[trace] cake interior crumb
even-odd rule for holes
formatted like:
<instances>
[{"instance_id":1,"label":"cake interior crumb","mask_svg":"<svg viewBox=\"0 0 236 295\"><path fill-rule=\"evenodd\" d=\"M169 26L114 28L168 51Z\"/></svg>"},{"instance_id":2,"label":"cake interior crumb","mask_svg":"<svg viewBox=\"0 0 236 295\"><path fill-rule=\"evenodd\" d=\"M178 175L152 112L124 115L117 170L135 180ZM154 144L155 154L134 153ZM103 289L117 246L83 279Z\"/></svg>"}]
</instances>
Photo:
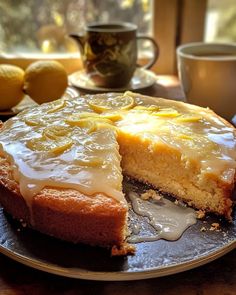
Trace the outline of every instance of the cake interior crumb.
<instances>
[{"instance_id":1,"label":"cake interior crumb","mask_svg":"<svg viewBox=\"0 0 236 295\"><path fill-rule=\"evenodd\" d=\"M219 231L220 229L220 224L218 223L212 223L210 229L210 231Z\"/></svg>"},{"instance_id":2,"label":"cake interior crumb","mask_svg":"<svg viewBox=\"0 0 236 295\"><path fill-rule=\"evenodd\" d=\"M205 211L201 210L198 210L197 213L197 219L203 219L205 216L206 215Z\"/></svg>"},{"instance_id":3,"label":"cake interior crumb","mask_svg":"<svg viewBox=\"0 0 236 295\"><path fill-rule=\"evenodd\" d=\"M135 246L128 243L125 243L120 246L114 245L111 250L111 256L119 256L130 255L134 255L136 251L136 247Z\"/></svg>"},{"instance_id":4,"label":"cake interior crumb","mask_svg":"<svg viewBox=\"0 0 236 295\"><path fill-rule=\"evenodd\" d=\"M147 200L152 199L158 201L162 199L163 198L162 195L159 194L159 193L152 189L147 190L144 194L143 192L141 195L141 199L143 200Z\"/></svg>"}]
</instances>

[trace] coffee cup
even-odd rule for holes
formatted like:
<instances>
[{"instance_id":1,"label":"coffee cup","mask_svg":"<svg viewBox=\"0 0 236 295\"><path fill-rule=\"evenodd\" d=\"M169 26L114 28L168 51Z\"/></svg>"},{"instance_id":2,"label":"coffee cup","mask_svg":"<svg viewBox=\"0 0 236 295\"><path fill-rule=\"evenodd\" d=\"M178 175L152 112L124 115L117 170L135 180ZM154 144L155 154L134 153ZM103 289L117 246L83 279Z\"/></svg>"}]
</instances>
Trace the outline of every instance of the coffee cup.
<instances>
[{"instance_id":1,"label":"coffee cup","mask_svg":"<svg viewBox=\"0 0 236 295\"><path fill-rule=\"evenodd\" d=\"M137 36L137 25L129 23L120 22L116 23L96 23L90 24L86 27L84 35L72 34L70 36L75 39L78 43L83 63L84 68L88 76L96 86L100 87L115 88L122 87L128 84L132 77L137 66L137 40L148 41L152 43L153 57L147 64L143 66L146 69L151 67L157 60L159 53L159 49L157 43L151 37L143 36Z\"/></svg>"},{"instance_id":2,"label":"coffee cup","mask_svg":"<svg viewBox=\"0 0 236 295\"><path fill-rule=\"evenodd\" d=\"M178 73L182 87L186 96L187 102L205 107L209 107L217 113L228 120L231 120L236 113L236 44L212 43L207 43L200 42L196 43L191 43L177 47Z\"/></svg>"}]
</instances>

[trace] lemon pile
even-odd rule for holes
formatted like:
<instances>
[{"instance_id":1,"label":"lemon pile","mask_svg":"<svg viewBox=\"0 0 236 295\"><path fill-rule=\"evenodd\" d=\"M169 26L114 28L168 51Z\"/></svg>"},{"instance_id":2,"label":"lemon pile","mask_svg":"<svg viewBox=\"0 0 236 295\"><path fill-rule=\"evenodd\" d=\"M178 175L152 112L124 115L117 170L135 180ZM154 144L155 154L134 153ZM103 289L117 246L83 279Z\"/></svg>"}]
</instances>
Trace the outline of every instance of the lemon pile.
<instances>
[{"instance_id":1,"label":"lemon pile","mask_svg":"<svg viewBox=\"0 0 236 295\"><path fill-rule=\"evenodd\" d=\"M9 109L14 106L19 102L20 102L24 95L23 89L24 75L24 71L21 69L15 66L4 64L0 66L0 110L5 110Z\"/></svg>"},{"instance_id":2,"label":"lemon pile","mask_svg":"<svg viewBox=\"0 0 236 295\"><path fill-rule=\"evenodd\" d=\"M64 68L59 62L53 61L39 61L31 64L25 71L24 84L23 88L25 93L27 94L39 104L50 101L58 99L62 96L66 88L68 83L66 70Z\"/></svg>"},{"instance_id":3,"label":"lemon pile","mask_svg":"<svg viewBox=\"0 0 236 295\"><path fill-rule=\"evenodd\" d=\"M25 94L29 95L33 100L40 104L46 102L52 101L60 98L64 93L67 87L68 83L68 79L67 74L65 69L59 62L55 61L37 61L29 65L24 72L21 68L16 66L5 64L0 64L0 110L2 111L10 109L21 101Z\"/></svg>"}]
</instances>

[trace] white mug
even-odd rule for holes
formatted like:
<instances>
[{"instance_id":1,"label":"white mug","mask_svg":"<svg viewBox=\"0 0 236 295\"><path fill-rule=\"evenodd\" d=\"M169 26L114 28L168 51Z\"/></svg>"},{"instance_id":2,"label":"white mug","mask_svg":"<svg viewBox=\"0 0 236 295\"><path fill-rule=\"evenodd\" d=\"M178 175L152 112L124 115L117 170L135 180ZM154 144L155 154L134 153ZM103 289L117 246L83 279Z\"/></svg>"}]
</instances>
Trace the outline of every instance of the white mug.
<instances>
[{"instance_id":1,"label":"white mug","mask_svg":"<svg viewBox=\"0 0 236 295\"><path fill-rule=\"evenodd\" d=\"M187 102L201 106L210 108L218 114L228 120L232 119L236 113L236 44L212 43L206 43L201 42L197 43L191 43L177 47L178 72L182 87L186 96Z\"/></svg>"}]
</instances>

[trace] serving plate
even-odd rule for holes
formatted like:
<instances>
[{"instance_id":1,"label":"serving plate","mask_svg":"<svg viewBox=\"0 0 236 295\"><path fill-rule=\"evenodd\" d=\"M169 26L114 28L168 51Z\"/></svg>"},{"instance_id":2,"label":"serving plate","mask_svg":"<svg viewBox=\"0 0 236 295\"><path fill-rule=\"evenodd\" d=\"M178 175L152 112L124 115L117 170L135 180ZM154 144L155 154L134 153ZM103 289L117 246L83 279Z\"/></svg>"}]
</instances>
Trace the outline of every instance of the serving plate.
<instances>
[{"instance_id":1,"label":"serving plate","mask_svg":"<svg viewBox=\"0 0 236 295\"><path fill-rule=\"evenodd\" d=\"M214 216L208 216L203 220L199 220L185 231L179 240L173 241L160 240L151 242L144 242L136 244L136 253L134 256L120 257L111 257L109 250L83 245L77 245L56 239L22 226L21 224L6 214L2 208L0 210L0 252L9 257L19 262L34 268L47 272L63 276L83 279L96 280L112 280L116 281L123 280L134 280L158 277L185 271L209 262L227 253L236 248L236 210L234 210L233 218L233 222L229 223ZM148 188L138 183L124 180L124 188L127 195L131 191L141 192ZM134 222L146 222L142 217L137 215L131 210L130 215L137 220ZM214 222L220 223L220 231L210 230ZM204 227L207 231L200 231Z\"/></svg>"},{"instance_id":2,"label":"serving plate","mask_svg":"<svg viewBox=\"0 0 236 295\"><path fill-rule=\"evenodd\" d=\"M156 83L157 81L157 76L151 71L141 68L137 68L135 71L133 76L129 84L123 87L117 88L111 88L99 87L95 86L93 82L91 81L89 77L85 72L84 70L81 70L74 73L69 76L69 81L71 85L83 91L96 92L96 93L101 92L120 92L128 90L134 91L144 89L150 87Z\"/></svg>"}]
</instances>

